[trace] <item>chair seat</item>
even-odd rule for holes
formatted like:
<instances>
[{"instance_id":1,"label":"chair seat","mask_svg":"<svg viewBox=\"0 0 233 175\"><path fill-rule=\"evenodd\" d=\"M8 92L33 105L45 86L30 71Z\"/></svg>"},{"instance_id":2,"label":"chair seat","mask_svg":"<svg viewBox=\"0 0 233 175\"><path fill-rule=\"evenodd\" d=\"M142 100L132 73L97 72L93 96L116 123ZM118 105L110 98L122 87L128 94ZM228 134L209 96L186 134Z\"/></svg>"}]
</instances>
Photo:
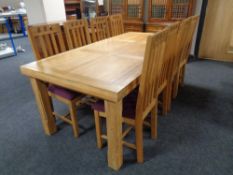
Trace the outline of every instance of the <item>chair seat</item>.
<instances>
[{"instance_id":1,"label":"chair seat","mask_svg":"<svg viewBox=\"0 0 233 175\"><path fill-rule=\"evenodd\" d=\"M62 97L66 99L71 100L75 98L81 94L78 93L64 88L54 85L49 85L48 90L50 92L54 94Z\"/></svg>"},{"instance_id":2,"label":"chair seat","mask_svg":"<svg viewBox=\"0 0 233 175\"><path fill-rule=\"evenodd\" d=\"M132 118L132 119L136 117L136 107L138 92L138 88L137 88L128 95L123 99L123 116L127 118ZM99 112L105 112L104 103L104 101L102 100L98 100L96 103L92 104L92 109L93 109Z\"/></svg>"}]
</instances>

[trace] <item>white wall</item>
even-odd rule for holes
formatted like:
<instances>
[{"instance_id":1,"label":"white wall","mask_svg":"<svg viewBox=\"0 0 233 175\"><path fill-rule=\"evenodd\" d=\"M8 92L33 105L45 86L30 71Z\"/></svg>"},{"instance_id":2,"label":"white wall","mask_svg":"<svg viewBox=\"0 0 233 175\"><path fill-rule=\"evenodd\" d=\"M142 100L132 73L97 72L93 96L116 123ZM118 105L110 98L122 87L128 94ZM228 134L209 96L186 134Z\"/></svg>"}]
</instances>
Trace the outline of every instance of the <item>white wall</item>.
<instances>
[{"instance_id":1,"label":"white wall","mask_svg":"<svg viewBox=\"0 0 233 175\"><path fill-rule=\"evenodd\" d=\"M45 23L46 21L45 14L42 1L40 0L24 0L26 7L27 12L28 20L29 25L39 24L40 23Z\"/></svg>"},{"instance_id":2,"label":"white wall","mask_svg":"<svg viewBox=\"0 0 233 175\"><path fill-rule=\"evenodd\" d=\"M66 19L66 16L64 4L64 0L43 0L43 3L45 12L46 22L63 21L67 20Z\"/></svg>"},{"instance_id":3,"label":"white wall","mask_svg":"<svg viewBox=\"0 0 233 175\"><path fill-rule=\"evenodd\" d=\"M25 2L29 24L30 25L45 23L50 23L60 21L65 21L66 19L65 9L64 4L64 0L24 0Z\"/></svg>"}]
</instances>

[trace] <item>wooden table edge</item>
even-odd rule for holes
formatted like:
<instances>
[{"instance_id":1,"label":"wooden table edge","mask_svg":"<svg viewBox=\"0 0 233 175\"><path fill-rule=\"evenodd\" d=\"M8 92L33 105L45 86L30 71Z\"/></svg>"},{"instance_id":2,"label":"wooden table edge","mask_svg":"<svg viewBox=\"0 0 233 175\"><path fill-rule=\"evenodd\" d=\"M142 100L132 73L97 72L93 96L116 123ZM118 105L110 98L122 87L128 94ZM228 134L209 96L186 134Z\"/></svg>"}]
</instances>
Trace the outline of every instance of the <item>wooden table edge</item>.
<instances>
[{"instance_id":1,"label":"wooden table edge","mask_svg":"<svg viewBox=\"0 0 233 175\"><path fill-rule=\"evenodd\" d=\"M59 78L49 75L47 75L43 73L40 72L40 75L37 75L38 71L30 69L25 66L21 66L20 69L21 73L25 76L43 81L44 82L48 82L65 88L69 87L70 91L71 90L95 97L105 100L116 102L122 99L122 92L116 93L105 90L95 87L82 83L77 83L67 80L63 80L62 83L59 83ZM87 90L88 88L88 94L87 92L86 88Z\"/></svg>"}]
</instances>

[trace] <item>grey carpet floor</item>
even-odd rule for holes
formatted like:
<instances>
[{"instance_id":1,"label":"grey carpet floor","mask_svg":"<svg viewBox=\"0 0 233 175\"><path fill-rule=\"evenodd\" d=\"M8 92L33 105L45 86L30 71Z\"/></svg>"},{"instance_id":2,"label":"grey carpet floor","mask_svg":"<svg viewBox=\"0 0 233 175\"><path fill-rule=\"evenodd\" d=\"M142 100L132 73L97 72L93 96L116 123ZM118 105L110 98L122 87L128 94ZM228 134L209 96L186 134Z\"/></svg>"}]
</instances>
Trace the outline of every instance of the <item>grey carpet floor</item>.
<instances>
[{"instance_id":1,"label":"grey carpet floor","mask_svg":"<svg viewBox=\"0 0 233 175\"><path fill-rule=\"evenodd\" d=\"M233 175L233 64L229 63L223 63L212 61L198 61L192 62L187 65L187 69L184 87L180 89L177 99L172 102L172 111L165 117L159 115L159 121L158 130L159 136L157 140L151 140L149 137L149 132L145 131L144 144L145 160L145 164L136 164L135 152L127 149L124 150L124 164L119 172L115 172L107 167L106 153L107 148L100 150L96 148L95 131L92 111L88 107L82 108L78 111L81 130L82 134L78 140L73 137L71 127L60 123L59 125L60 131L52 137L46 136L43 132L39 114L34 99L29 80L20 74L19 66L34 60L34 57L27 39L21 38L16 40L16 45L21 44L26 49L26 53L19 53L17 57L4 58L0 60L0 175L9 175L13 174L22 175L40 175L85 174L89 175L120 174L171 175ZM62 112L66 111L66 107L56 102L56 108Z\"/></svg>"}]
</instances>

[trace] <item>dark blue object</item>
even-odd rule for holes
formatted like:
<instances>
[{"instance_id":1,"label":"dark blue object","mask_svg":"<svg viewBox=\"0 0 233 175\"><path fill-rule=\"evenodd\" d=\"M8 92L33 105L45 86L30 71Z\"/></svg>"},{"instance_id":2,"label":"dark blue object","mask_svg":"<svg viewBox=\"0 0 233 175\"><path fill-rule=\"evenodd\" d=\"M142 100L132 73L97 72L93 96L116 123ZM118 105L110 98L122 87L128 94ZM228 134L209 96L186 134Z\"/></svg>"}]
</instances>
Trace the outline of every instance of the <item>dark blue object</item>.
<instances>
[{"instance_id":1,"label":"dark blue object","mask_svg":"<svg viewBox=\"0 0 233 175\"><path fill-rule=\"evenodd\" d=\"M9 36L9 38L11 42L12 47L14 52L15 57L17 54L14 42L12 36L11 30L9 22L7 18L5 18L6 26Z\"/></svg>"},{"instance_id":2,"label":"dark blue object","mask_svg":"<svg viewBox=\"0 0 233 175\"><path fill-rule=\"evenodd\" d=\"M23 34L24 38L26 36L26 32L24 23L22 15L19 14L18 16L19 18L21 30Z\"/></svg>"}]
</instances>

